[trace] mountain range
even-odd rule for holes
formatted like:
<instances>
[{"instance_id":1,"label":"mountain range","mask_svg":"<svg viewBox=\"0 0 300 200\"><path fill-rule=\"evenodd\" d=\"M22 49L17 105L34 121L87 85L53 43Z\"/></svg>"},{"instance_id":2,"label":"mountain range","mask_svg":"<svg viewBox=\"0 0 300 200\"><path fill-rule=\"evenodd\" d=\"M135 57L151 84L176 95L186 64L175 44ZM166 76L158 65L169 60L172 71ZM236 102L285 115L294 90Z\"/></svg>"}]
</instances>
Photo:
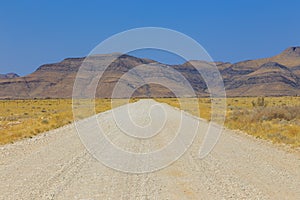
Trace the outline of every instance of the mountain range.
<instances>
[{"instance_id":1,"label":"mountain range","mask_svg":"<svg viewBox=\"0 0 300 200\"><path fill-rule=\"evenodd\" d=\"M227 96L293 96L300 95L300 47L290 47L279 54L272 57L253 60L248 60L236 63L222 62L211 63L202 61L189 61L180 65L167 65L148 59L134 57L126 54L118 56L103 73L96 90L96 97L107 98L111 97L114 88L117 82L121 82L122 87L126 89L134 90L133 96L140 97L171 97L175 95L171 90L164 86L164 83L180 90L180 79L177 73L170 71L167 73L159 68L167 68L180 73L189 82L198 97L209 96L208 90L204 80L198 72L193 66L195 64L205 67L209 67L215 64L219 70L223 79ZM7 99L55 98L71 98L72 96L74 82L76 75L83 62L87 64L86 60L88 60L88 70L80 77L83 81L82 90L83 94L97 78L96 73L104 69L100 67L117 54L106 54L102 55L96 55L89 58L69 58L57 63L41 65L34 73L21 77L12 73L4 75L0 75L0 99ZM149 77L163 77L162 86L157 84L147 84L138 88L138 80ZM124 74L141 65L147 66L142 68L138 73L133 73L124 80Z\"/></svg>"}]
</instances>

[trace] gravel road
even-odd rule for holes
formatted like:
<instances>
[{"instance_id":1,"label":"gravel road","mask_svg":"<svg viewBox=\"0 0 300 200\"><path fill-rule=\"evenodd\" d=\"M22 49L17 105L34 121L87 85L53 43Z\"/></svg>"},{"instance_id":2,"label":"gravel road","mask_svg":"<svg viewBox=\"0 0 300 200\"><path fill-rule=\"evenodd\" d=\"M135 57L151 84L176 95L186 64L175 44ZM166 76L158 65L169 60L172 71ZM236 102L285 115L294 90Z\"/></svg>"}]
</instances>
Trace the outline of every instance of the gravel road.
<instances>
[{"instance_id":1,"label":"gravel road","mask_svg":"<svg viewBox=\"0 0 300 200\"><path fill-rule=\"evenodd\" d=\"M200 146L208 126L207 121L199 120L199 128L198 133L191 146L182 157L168 167L152 173L136 174L120 172L107 167L90 155L83 145L78 135L74 124L70 125L45 133L33 138L24 140L11 144L0 146L0 199L6 200L11 199L83 199L87 200L96 199L183 199L300 199L300 155L297 151L291 152L271 144L240 133L224 130L217 144L211 153L203 159L198 158ZM115 144L128 151L143 152L161 148L173 138L176 127L179 123L177 116L181 111L164 104L159 104L172 116L158 135L148 139L133 139L122 133L114 122L111 110L96 116L99 122L109 134L109 139ZM133 116L140 124L149 124L149 114L145 107L158 103L151 100L143 100L132 104ZM197 119L185 114L192 121Z\"/></svg>"}]
</instances>

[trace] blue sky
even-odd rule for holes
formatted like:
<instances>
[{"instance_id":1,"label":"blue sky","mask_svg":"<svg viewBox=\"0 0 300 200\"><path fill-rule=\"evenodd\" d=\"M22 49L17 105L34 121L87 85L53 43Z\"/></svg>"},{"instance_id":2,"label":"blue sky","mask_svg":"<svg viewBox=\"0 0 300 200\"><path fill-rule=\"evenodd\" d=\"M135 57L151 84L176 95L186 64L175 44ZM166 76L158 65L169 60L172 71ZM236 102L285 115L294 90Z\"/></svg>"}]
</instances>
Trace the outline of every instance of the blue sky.
<instances>
[{"instance_id":1,"label":"blue sky","mask_svg":"<svg viewBox=\"0 0 300 200\"><path fill-rule=\"evenodd\" d=\"M154 0L148 1L79 1L73 0L47 1L41 0L13 1L5 0L0 2L0 73L15 72L24 75L32 72L39 66L46 63L57 62L67 57L78 57L87 55L95 46L108 37L119 32L138 27L155 26L173 29L188 35L200 43L216 61L226 61L235 62L247 59L253 59L275 55L290 46L300 46L300 1L294 0L279 1L273 0L215 1L217 0L197 1L158 1ZM167 63L182 62L175 57L165 54L137 52L139 56L152 58Z\"/></svg>"}]
</instances>

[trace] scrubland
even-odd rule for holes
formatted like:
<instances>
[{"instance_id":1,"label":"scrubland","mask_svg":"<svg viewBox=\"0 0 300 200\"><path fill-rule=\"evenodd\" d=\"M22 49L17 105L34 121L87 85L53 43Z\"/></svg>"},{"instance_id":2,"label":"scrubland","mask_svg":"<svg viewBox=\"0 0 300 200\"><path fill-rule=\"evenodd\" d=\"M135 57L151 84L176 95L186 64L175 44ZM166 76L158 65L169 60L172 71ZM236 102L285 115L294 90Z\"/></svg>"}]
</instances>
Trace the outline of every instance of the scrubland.
<instances>
[{"instance_id":1,"label":"scrubland","mask_svg":"<svg viewBox=\"0 0 300 200\"><path fill-rule=\"evenodd\" d=\"M240 130L255 137L270 140L275 143L282 143L291 145L293 147L300 147L300 97L244 97L242 98L230 98L226 99L227 108L225 126L231 129ZM23 138L32 137L40 133L60 127L73 122L72 99L47 99L37 100L0 100L0 144L10 143ZM155 98L156 101L165 103L180 108L180 101L184 101L186 106L183 109L192 114L196 115L198 112L194 106L187 104L193 99L186 99L166 98ZM211 114L211 100L208 98L198 98L200 117L210 120ZM112 108L110 99L97 99L95 102L95 113L103 112ZM117 106L127 103L127 100L120 99L115 101ZM90 113L83 113L77 119L88 117ZM130 100L130 103L139 100L135 98ZM90 104L89 99L85 103ZM81 104L85 101L80 101Z\"/></svg>"},{"instance_id":2,"label":"scrubland","mask_svg":"<svg viewBox=\"0 0 300 200\"><path fill-rule=\"evenodd\" d=\"M243 97L241 98L227 98L226 101L227 107L225 125L228 129L240 130L257 138L269 140L275 143L279 143L288 144L292 147L300 147L300 97ZM199 98L199 109L200 117L210 120L211 116L211 103L210 99L204 98ZM175 99L157 99L157 101L166 103L179 108L179 101ZM195 114L197 113L193 107L185 109L190 113Z\"/></svg>"},{"instance_id":3,"label":"scrubland","mask_svg":"<svg viewBox=\"0 0 300 200\"><path fill-rule=\"evenodd\" d=\"M41 100L4 100L0 101L0 108L1 112L0 119L0 144L8 143L23 138L31 137L40 133L47 131L69 124L73 122L72 101L71 99L45 99ZM98 99L96 105L96 112L102 112L110 109L110 100L104 99Z\"/></svg>"}]
</instances>

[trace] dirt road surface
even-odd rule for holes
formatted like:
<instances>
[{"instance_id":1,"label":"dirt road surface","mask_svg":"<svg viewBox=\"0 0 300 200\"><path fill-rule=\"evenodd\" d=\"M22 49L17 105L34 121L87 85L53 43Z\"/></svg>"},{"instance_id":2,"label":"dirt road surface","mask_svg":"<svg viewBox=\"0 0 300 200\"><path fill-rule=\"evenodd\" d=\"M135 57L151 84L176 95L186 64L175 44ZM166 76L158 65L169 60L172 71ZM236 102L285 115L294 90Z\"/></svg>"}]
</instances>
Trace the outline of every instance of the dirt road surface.
<instances>
[{"instance_id":1,"label":"dirt road surface","mask_svg":"<svg viewBox=\"0 0 300 200\"><path fill-rule=\"evenodd\" d=\"M192 145L180 159L168 167L152 173L138 174L125 173L114 170L104 165L88 153L78 136L74 124L45 133L33 138L6 145L0 147L0 199L6 200L11 199L83 199L87 200L96 199L218 199L300 199L300 155L296 152L289 152L266 142L258 140L246 135L227 130L223 132L217 144L211 153L203 159L198 158L200 146L208 126L207 122L199 120L200 126L198 133ZM115 144L128 151L143 152L161 148L174 136L175 128L179 124L177 116L180 111L165 104L160 104L172 117L159 134L152 138L135 141L120 131L116 125L111 111L99 114L97 118L107 132L111 140ZM145 100L130 104L132 108L132 116L138 120L140 124L149 123L149 112L144 108L156 102L149 100ZM197 120L191 116L190 120Z\"/></svg>"}]
</instances>

